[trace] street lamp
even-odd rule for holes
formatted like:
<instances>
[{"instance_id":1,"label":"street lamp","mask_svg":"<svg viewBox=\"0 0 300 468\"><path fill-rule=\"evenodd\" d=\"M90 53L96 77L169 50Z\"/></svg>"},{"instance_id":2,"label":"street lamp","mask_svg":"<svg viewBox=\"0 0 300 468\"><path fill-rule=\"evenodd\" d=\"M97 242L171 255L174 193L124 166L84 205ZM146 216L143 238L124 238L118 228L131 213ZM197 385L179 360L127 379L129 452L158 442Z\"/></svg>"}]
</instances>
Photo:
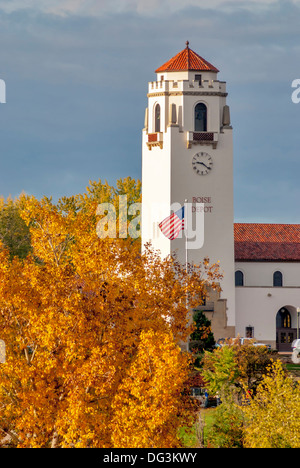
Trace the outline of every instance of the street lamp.
<instances>
[{"instance_id":1,"label":"street lamp","mask_svg":"<svg viewBox=\"0 0 300 468\"><path fill-rule=\"evenodd\" d=\"M299 339L299 321L300 311L300 307L297 307L297 339Z\"/></svg>"}]
</instances>

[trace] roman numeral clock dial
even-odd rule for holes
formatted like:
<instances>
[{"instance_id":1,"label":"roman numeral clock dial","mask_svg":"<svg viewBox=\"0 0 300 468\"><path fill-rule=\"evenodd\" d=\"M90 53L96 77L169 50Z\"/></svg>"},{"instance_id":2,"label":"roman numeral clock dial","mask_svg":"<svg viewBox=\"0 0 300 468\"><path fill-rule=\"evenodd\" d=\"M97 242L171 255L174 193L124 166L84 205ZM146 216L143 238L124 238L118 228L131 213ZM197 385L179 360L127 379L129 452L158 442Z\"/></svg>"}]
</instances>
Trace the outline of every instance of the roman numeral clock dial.
<instances>
[{"instance_id":1,"label":"roman numeral clock dial","mask_svg":"<svg viewBox=\"0 0 300 468\"><path fill-rule=\"evenodd\" d=\"M195 154L192 160L192 167L196 174L201 175L206 175L210 173L212 169L213 165L212 157L207 153L203 152L198 152L200 153Z\"/></svg>"}]
</instances>

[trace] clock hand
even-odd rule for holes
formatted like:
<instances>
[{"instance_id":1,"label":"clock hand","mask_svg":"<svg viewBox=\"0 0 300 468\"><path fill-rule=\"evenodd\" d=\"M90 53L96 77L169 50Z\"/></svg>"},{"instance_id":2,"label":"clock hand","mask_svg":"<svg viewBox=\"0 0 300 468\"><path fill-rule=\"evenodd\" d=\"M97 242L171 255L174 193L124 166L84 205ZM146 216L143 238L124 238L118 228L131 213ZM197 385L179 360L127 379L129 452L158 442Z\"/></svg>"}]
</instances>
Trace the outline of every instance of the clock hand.
<instances>
[{"instance_id":1,"label":"clock hand","mask_svg":"<svg viewBox=\"0 0 300 468\"><path fill-rule=\"evenodd\" d=\"M202 162L196 162L196 164L200 164L207 168L208 169L209 169L211 168L207 166Z\"/></svg>"}]
</instances>

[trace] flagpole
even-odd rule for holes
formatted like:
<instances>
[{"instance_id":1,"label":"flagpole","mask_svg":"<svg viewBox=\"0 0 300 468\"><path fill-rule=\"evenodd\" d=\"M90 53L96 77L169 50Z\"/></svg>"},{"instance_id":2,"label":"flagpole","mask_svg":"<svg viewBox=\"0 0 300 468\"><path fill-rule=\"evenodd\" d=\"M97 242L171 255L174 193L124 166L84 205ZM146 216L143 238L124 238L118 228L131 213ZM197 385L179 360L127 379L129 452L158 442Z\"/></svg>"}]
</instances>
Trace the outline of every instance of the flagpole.
<instances>
[{"instance_id":1,"label":"flagpole","mask_svg":"<svg viewBox=\"0 0 300 468\"><path fill-rule=\"evenodd\" d=\"M186 269L186 273L188 273L188 245L187 247L188 239L187 233L188 225L188 201L189 200L185 199L185 208L184 212L185 224L185 257Z\"/></svg>"},{"instance_id":2,"label":"flagpole","mask_svg":"<svg viewBox=\"0 0 300 468\"><path fill-rule=\"evenodd\" d=\"M185 199L184 210L184 216L185 236L185 255L186 271L186 275L188 275L188 224L188 199ZM186 288L187 286L186 295L186 308L189 315L189 308L188 287L188 276L186 276ZM187 341L187 351L189 351L190 345L190 336L188 336Z\"/></svg>"}]
</instances>

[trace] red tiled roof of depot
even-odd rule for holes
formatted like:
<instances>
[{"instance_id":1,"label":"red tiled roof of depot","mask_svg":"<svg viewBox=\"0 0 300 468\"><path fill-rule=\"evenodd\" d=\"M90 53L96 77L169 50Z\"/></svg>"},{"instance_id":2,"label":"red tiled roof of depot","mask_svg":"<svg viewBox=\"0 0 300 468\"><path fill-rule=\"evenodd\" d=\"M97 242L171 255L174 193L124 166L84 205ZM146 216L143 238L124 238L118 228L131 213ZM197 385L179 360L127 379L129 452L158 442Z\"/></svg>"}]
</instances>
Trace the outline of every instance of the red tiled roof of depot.
<instances>
[{"instance_id":1,"label":"red tiled roof of depot","mask_svg":"<svg viewBox=\"0 0 300 468\"><path fill-rule=\"evenodd\" d=\"M219 72L219 70L210 63L201 57L191 49L189 48L189 44L187 40L187 47L160 67L155 71L157 73L171 71L208 71Z\"/></svg>"},{"instance_id":2,"label":"red tiled roof of depot","mask_svg":"<svg viewBox=\"0 0 300 468\"><path fill-rule=\"evenodd\" d=\"M300 224L270 224L248 223L235 223L234 228L235 250L235 261L300 261Z\"/></svg>"}]
</instances>

